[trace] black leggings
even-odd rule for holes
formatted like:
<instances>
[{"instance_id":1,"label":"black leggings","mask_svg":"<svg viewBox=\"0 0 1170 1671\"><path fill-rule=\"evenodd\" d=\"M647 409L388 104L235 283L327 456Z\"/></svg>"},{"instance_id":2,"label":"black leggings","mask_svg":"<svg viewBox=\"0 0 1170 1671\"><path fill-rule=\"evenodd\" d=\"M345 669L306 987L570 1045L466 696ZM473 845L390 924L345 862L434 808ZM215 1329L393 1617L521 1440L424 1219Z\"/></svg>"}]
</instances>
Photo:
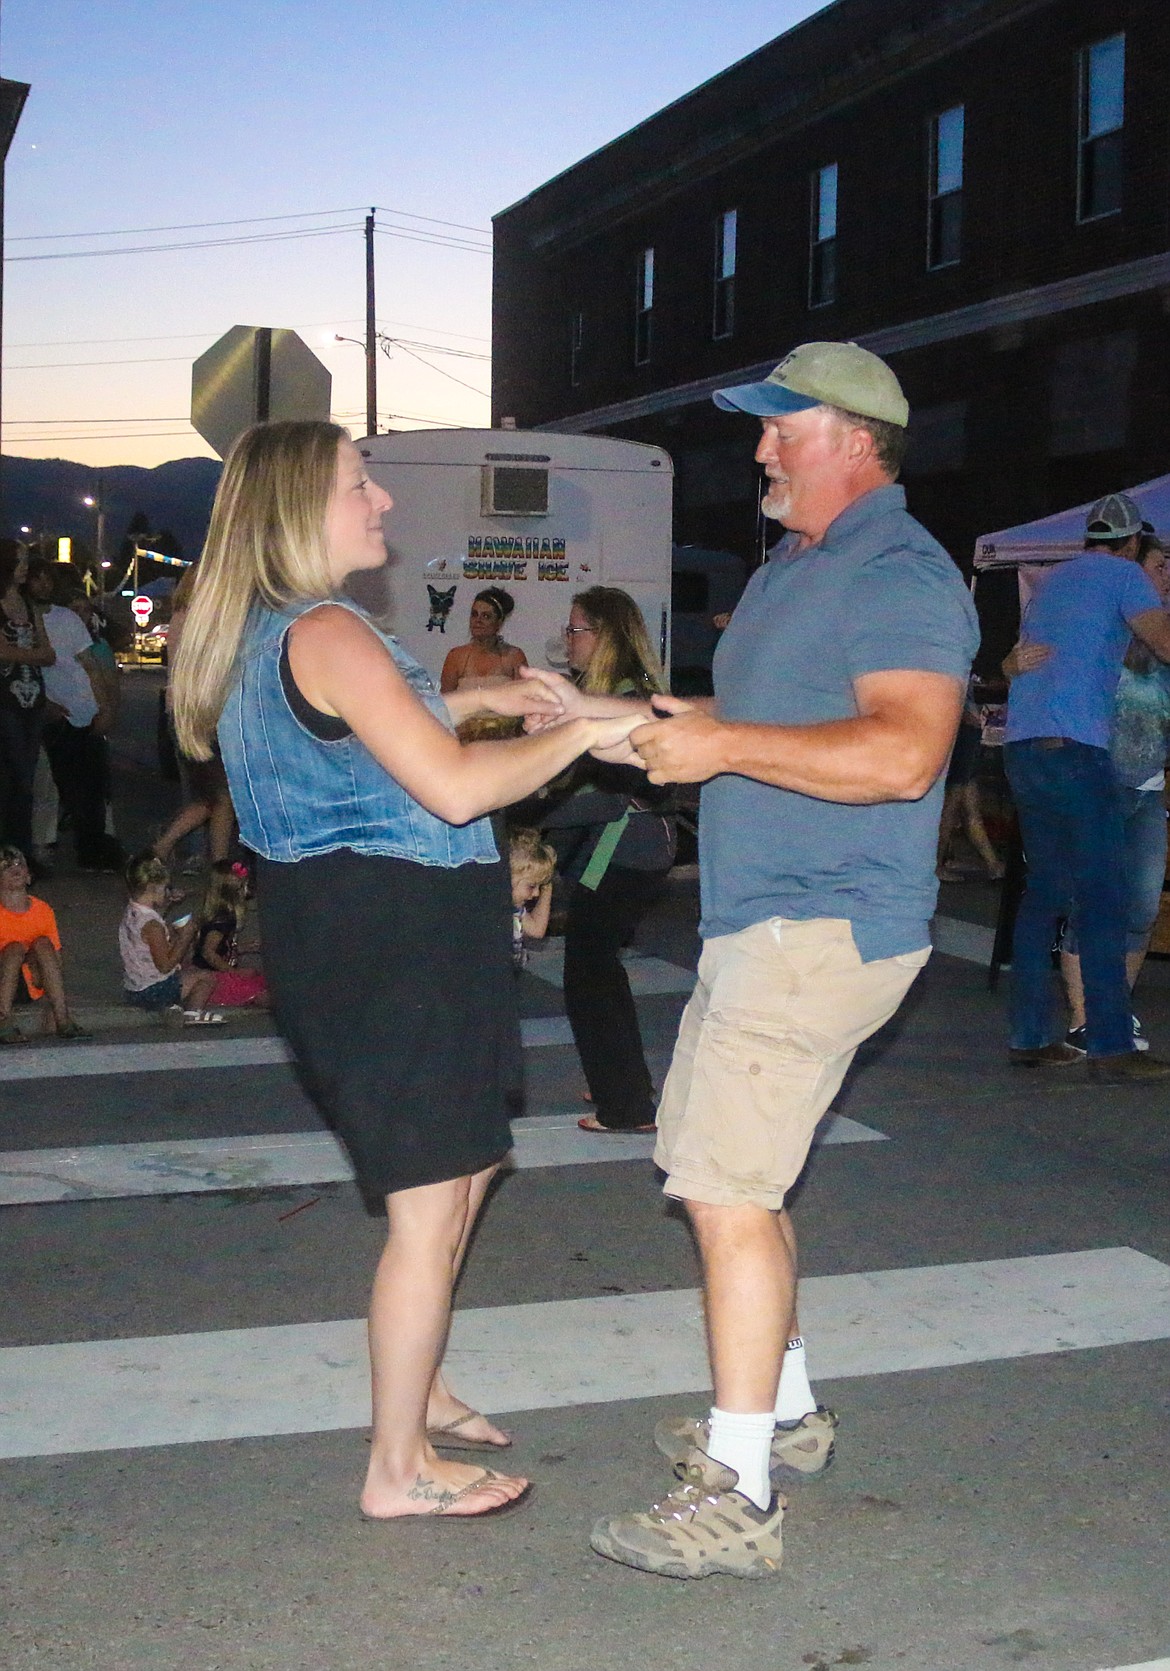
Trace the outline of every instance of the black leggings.
<instances>
[{"instance_id":1,"label":"black leggings","mask_svg":"<svg viewBox=\"0 0 1170 1671\"><path fill-rule=\"evenodd\" d=\"M564 994L566 1010L600 1124L617 1130L653 1122L655 1113L653 1087L643 1050L635 1005L620 957L621 946L629 940L642 916L661 892L667 870L641 871L610 865L595 892L576 884L570 899L565 933Z\"/></svg>"}]
</instances>

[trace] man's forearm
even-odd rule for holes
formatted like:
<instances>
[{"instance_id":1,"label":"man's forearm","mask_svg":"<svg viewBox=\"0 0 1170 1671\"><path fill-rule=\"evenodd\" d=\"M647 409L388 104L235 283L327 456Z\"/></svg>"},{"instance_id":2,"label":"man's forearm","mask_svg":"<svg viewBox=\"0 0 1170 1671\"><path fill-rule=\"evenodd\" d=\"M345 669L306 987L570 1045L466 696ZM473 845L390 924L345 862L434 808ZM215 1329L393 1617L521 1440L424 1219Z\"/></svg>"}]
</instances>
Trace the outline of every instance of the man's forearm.
<instances>
[{"instance_id":1,"label":"man's forearm","mask_svg":"<svg viewBox=\"0 0 1170 1671\"><path fill-rule=\"evenodd\" d=\"M783 727L746 723L723 723L723 771L828 801L860 805L919 799L932 786L939 769L933 758L901 724L878 716L864 716L808 726Z\"/></svg>"}]
</instances>

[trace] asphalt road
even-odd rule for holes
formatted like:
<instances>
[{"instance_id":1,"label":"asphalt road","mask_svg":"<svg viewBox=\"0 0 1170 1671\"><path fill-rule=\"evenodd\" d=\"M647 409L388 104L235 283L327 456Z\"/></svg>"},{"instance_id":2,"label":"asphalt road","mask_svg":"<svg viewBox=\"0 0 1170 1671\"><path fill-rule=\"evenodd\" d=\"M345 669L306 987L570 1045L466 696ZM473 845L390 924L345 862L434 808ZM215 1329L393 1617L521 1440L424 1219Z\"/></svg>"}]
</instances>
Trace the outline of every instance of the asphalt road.
<instances>
[{"instance_id":1,"label":"asphalt road","mask_svg":"<svg viewBox=\"0 0 1170 1671\"><path fill-rule=\"evenodd\" d=\"M665 1206L643 1143L575 1136L583 1079L564 1034L554 958L523 980L529 1096L517 1156L486 1214L460 1291L452 1357L458 1389L508 1418L517 1465L539 1482L533 1504L499 1523L364 1525L356 1513L365 1421L360 1320L380 1235L273 1038L110 1039L88 1056L35 1046L0 1063L0 1522L1 1662L38 1671L347 1671L351 1668L589 1671L594 1667L801 1671L860 1664L882 1671L1085 1671L1146 1665L1170 1654L1166 1473L1170 1320L1170 1100L1165 1091L1091 1088L1080 1069L1039 1078L1007 1068L1001 1008L976 962L937 953L899 1018L862 1053L799 1190L806 1340L816 1393L841 1414L837 1462L821 1479L792 1482L783 1573L772 1583L659 1580L598 1560L586 1539L598 1514L652 1502L669 1484L649 1436L661 1413L705 1407L695 1261L683 1222ZM635 969L647 1048L661 1073L695 956L695 884L683 877L644 928ZM1170 977L1153 965L1138 1005L1155 1048L1170 1048ZM987 908L951 890L949 910L978 918Z\"/></svg>"}]
</instances>

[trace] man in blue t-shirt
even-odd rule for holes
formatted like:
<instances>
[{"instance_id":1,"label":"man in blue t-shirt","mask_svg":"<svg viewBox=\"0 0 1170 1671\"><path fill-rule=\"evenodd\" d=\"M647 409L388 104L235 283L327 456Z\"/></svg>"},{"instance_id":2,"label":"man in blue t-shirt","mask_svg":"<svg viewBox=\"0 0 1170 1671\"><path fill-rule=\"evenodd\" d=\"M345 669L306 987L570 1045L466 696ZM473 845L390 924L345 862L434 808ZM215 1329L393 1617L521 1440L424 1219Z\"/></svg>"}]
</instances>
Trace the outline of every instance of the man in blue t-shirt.
<instances>
[{"instance_id":1,"label":"man in blue t-shirt","mask_svg":"<svg viewBox=\"0 0 1170 1671\"><path fill-rule=\"evenodd\" d=\"M954 739L978 634L972 602L948 554L909 516L897 481L909 407L889 366L855 344L815 343L796 348L763 382L721 391L716 404L758 416L763 430L756 454L770 481L762 509L800 537L754 575L718 646L711 703L653 699L663 718L633 732L630 742L655 782L701 782L700 848L703 954L661 1100L656 1161L667 1174L666 1193L685 1202L701 1252L715 1401L709 1417L667 1418L654 1436L683 1481L656 1510L608 1517L594 1528L592 1547L609 1558L670 1577L767 1576L779 1569L783 1499L773 1494L770 1473L785 1466L818 1473L832 1456L835 1417L812 1398L796 1318L796 1245L785 1202L858 1045L892 1016L928 956L943 771Z\"/></svg>"},{"instance_id":2,"label":"man in blue t-shirt","mask_svg":"<svg viewBox=\"0 0 1170 1671\"><path fill-rule=\"evenodd\" d=\"M1074 917L1079 945L1086 1014L1086 1050L1090 1074L1113 1082L1170 1078L1170 1064L1135 1050L1126 969L1125 841L1122 798L1109 752L1117 686L1125 651L1135 634L1163 660L1170 660L1170 616L1137 560L1143 526L1140 508L1125 494L1111 494L1092 507L1087 520L1084 554L1061 564L1043 580L1024 613L1019 651L1024 669L1011 682L1003 763L1015 799L1028 867L1027 884L1014 929L1009 1056L1022 1067L1071 1067L1082 1053L1064 1041L1051 967L1051 948L1059 918ZM1032 646L1047 647L1043 659L1027 657Z\"/></svg>"}]
</instances>

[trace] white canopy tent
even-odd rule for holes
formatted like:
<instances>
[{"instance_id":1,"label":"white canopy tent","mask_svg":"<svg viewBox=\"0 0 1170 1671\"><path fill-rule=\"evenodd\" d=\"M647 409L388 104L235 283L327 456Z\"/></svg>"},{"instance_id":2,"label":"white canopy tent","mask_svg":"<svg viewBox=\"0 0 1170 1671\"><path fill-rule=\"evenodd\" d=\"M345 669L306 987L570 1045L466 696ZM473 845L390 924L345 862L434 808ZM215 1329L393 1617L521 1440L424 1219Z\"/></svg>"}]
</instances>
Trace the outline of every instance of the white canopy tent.
<instances>
[{"instance_id":1,"label":"white canopy tent","mask_svg":"<svg viewBox=\"0 0 1170 1671\"><path fill-rule=\"evenodd\" d=\"M1083 550L1085 524L1088 512L1095 499L1083 504L1013 528L983 535L975 543L974 567L977 572L1059 562L1077 555ZM1161 533L1170 533L1170 473L1124 491L1140 505L1144 517Z\"/></svg>"}]
</instances>

